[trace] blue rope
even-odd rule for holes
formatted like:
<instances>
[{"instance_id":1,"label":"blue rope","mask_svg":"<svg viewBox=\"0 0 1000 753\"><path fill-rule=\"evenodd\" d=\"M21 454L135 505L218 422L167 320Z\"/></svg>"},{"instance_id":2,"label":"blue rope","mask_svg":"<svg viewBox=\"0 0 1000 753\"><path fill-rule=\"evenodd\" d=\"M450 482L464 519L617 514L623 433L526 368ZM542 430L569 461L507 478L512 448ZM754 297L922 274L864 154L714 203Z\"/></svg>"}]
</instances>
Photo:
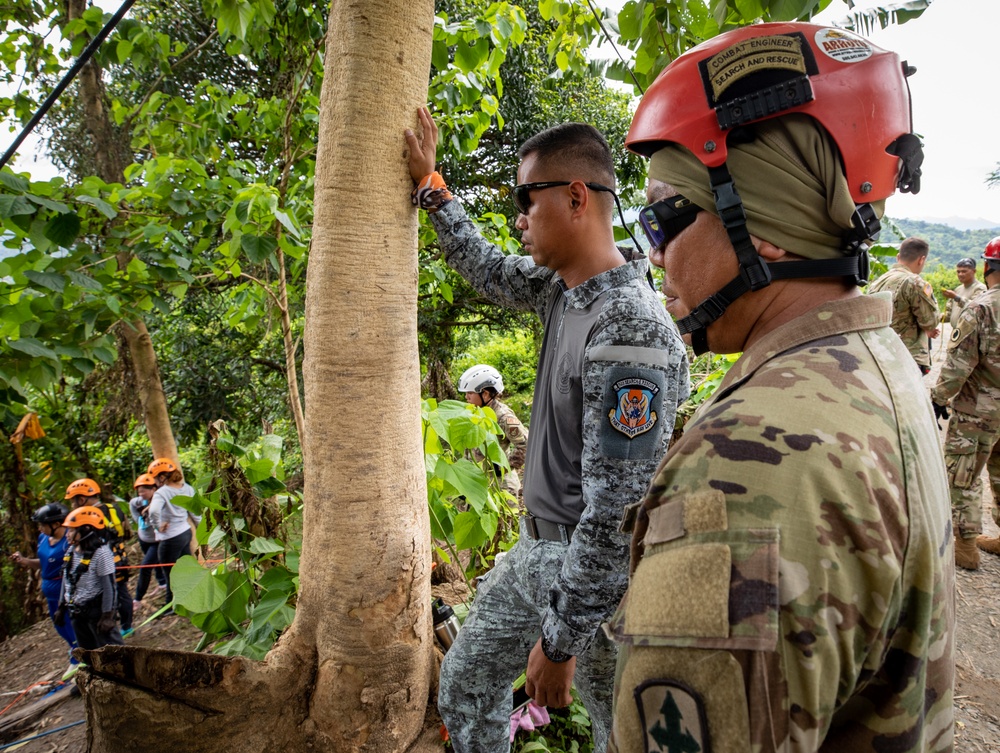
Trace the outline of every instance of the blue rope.
<instances>
[{"instance_id":1,"label":"blue rope","mask_svg":"<svg viewBox=\"0 0 1000 753\"><path fill-rule=\"evenodd\" d=\"M0 751L31 741L80 725L85 723L85 720L81 720L76 722L41 733L37 735L0 746Z\"/></svg>"}]
</instances>

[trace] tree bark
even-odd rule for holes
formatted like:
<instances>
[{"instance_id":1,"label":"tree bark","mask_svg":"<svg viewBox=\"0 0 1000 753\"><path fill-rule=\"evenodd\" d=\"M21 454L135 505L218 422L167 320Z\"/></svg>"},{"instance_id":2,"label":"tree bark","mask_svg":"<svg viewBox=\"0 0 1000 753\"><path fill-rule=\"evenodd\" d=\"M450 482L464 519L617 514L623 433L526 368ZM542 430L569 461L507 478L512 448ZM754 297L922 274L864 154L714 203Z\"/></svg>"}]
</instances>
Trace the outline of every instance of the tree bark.
<instances>
[{"instance_id":1,"label":"tree bark","mask_svg":"<svg viewBox=\"0 0 1000 753\"><path fill-rule=\"evenodd\" d=\"M416 331L417 213L410 205L402 131L414 125L416 108L425 101L434 18L432 0L397 0L385 4L334 0L329 18L316 181L314 237L308 268L305 343L305 512L296 621L263 663L236 658L111 646L85 655L89 668L80 672L88 714L88 751L146 751L152 738L159 747L208 752L441 750L436 731L424 724L436 669L430 615L430 543L419 413L419 367Z\"/></svg>"},{"instance_id":2,"label":"tree bark","mask_svg":"<svg viewBox=\"0 0 1000 753\"><path fill-rule=\"evenodd\" d=\"M123 322L124 335L129 345L143 411L143 416L154 457L167 457L175 461L179 460L156 358L151 339L143 321L138 319L130 323ZM93 156L99 177L107 183L125 183L124 171L131 159L127 136L123 139L120 130L115 127L105 107L101 68L92 57L82 68L79 74L79 96L86 126L92 140ZM67 20L79 18L88 6L87 0L68 0ZM117 255L119 269L125 269L131 259L131 254L124 252Z\"/></svg>"}]
</instances>

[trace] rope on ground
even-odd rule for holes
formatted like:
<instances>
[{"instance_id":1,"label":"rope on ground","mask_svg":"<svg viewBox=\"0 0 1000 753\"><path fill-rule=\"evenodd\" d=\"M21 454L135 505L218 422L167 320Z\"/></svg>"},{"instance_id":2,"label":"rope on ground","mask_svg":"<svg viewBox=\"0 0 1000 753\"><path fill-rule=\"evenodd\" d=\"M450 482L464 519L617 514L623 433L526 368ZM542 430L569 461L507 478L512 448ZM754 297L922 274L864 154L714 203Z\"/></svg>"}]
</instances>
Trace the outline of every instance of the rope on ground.
<instances>
[{"instance_id":1,"label":"rope on ground","mask_svg":"<svg viewBox=\"0 0 1000 753\"><path fill-rule=\"evenodd\" d=\"M24 739L23 739L0 746L0 751L6 750L13 747L50 735L85 723L85 720L80 720Z\"/></svg>"},{"instance_id":2,"label":"rope on ground","mask_svg":"<svg viewBox=\"0 0 1000 753\"><path fill-rule=\"evenodd\" d=\"M45 686L53 684L62 685L63 683L56 681L43 680L43 681L34 682L24 690L17 693L17 697L0 711L0 715L2 715L15 705L35 687Z\"/></svg>"}]
</instances>

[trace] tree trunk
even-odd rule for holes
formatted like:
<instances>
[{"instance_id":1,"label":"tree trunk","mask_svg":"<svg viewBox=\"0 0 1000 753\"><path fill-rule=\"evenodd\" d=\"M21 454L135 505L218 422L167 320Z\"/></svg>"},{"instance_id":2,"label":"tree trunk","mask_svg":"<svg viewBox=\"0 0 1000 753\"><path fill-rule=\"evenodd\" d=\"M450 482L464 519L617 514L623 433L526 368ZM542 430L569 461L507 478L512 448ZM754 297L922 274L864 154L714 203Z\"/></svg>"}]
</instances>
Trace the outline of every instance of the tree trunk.
<instances>
[{"instance_id":1,"label":"tree trunk","mask_svg":"<svg viewBox=\"0 0 1000 753\"><path fill-rule=\"evenodd\" d=\"M441 750L435 729L426 729L425 718L436 668L430 617L430 552L419 413L419 367L416 343L417 215L408 200L410 184L404 159L403 129L414 125L416 108L425 101L433 25L433 3L429 0L363 3L334 0L329 19L316 182L314 238L308 269L304 377L306 392L305 458L305 513L298 605L294 624L263 663L234 658L118 646L85 653L89 669L81 672L88 717L89 751L144 751L153 739L160 748L218 753L270 751L372 751Z\"/></svg>"},{"instance_id":2,"label":"tree trunk","mask_svg":"<svg viewBox=\"0 0 1000 753\"><path fill-rule=\"evenodd\" d=\"M143 321L138 319L131 323L123 322L123 331L130 350L143 411L143 416L154 457L167 457L175 461L179 460L156 358L151 339ZM124 170L131 161L128 141L113 124L105 107L101 68L93 58L82 67L79 76L79 95L86 126L92 140L93 156L99 177L109 183L125 183ZM79 18L88 6L87 0L68 0L67 20ZM125 269L131 259L131 254L124 252L117 255L119 269Z\"/></svg>"}]
</instances>

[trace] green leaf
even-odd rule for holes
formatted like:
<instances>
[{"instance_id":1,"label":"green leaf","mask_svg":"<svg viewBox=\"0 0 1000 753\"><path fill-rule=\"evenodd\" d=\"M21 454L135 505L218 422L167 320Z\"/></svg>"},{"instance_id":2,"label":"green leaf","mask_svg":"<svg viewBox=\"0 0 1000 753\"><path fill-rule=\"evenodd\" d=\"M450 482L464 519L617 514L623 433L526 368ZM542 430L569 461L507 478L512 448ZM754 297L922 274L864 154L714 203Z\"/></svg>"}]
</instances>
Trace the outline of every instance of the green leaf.
<instances>
[{"instance_id":1,"label":"green leaf","mask_svg":"<svg viewBox=\"0 0 1000 753\"><path fill-rule=\"evenodd\" d=\"M36 210L28 200L22 196L16 196L5 194L0 194L0 218L5 218L17 215L27 215L34 214Z\"/></svg>"},{"instance_id":2,"label":"green leaf","mask_svg":"<svg viewBox=\"0 0 1000 753\"><path fill-rule=\"evenodd\" d=\"M463 73L470 73L476 69L487 60L489 53L489 44L487 40L481 38L471 44L464 41L459 42L456 47L455 54L455 63Z\"/></svg>"},{"instance_id":3,"label":"green leaf","mask_svg":"<svg viewBox=\"0 0 1000 753\"><path fill-rule=\"evenodd\" d=\"M272 477L267 477L254 484L253 487L260 497L270 497L281 492L286 490L286 485L279 479Z\"/></svg>"},{"instance_id":4,"label":"green leaf","mask_svg":"<svg viewBox=\"0 0 1000 753\"><path fill-rule=\"evenodd\" d=\"M33 357L40 358L47 358L53 360L59 360L55 351L44 346L37 340L33 338L8 339L8 345L12 348Z\"/></svg>"},{"instance_id":5,"label":"green leaf","mask_svg":"<svg viewBox=\"0 0 1000 753\"><path fill-rule=\"evenodd\" d=\"M38 272L31 270L26 270L24 273L25 277L37 285L60 293L64 291L66 282L66 278L59 274L48 272Z\"/></svg>"},{"instance_id":6,"label":"green leaf","mask_svg":"<svg viewBox=\"0 0 1000 753\"><path fill-rule=\"evenodd\" d=\"M460 549L471 549L482 545L488 540L485 532L481 526L478 513L467 511L458 514L455 519L454 528L455 546Z\"/></svg>"},{"instance_id":7,"label":"green leaf","mask_svg":"<svg viewBox=\"0 0 1000 753\"><path fill-rule=\"evenodd\" d=\"M267 570L262 576L259 581L260 587L268 591L281 591L285 593L291 593L295 591L296 587L294 576L288 569L282 566L278 565Z\"/></svg>"},{"instance_id":8,"label":"green leaf","mask_svg":"<svg viewBox=\"0 0 1000 753\"><path fill-rule=\"evenodd\" d=\"M216 445L219 450L238 457L242 457L246 455L246 449L235 443L230 436L220 434L220 435L216 440Z\"/></svg>"},{"instance_id":9,"label":"green leaf","mask_svg":"<svg viewBox=\"0 0 1000 753\"><path fill-rule=\"evenodd\" d=\"M130 57L134 45L130 40L124 39L120 39L116 47L117 58L119 63L124 64Z\"/></svg>"},{"instance_id":10,"label":"green leaf","mask_svg":"<svg viewBox=\"0 0 1000 753\"><path fill-rule=\"evenodd\" d=\"M244 469L248 480L252 484L256 483L271 476L274 468L274 462L269 459L265 458L256 461Z\"/></svg>"},{"instance_id":11,"label":"green leaf","mask_svg":"<svg viewBox=\"0 0 1000 753\"><path fill-rule=\"evenodd\" d=\"M209 570L200 565L197 560L189 555L185 555L178 560L171 569L170 584L175 603L192 612L200 613L218 610L225 602L227 591L224 581L218 578Z\"/></svg>"},{"instance_id":12,"label":"green leaf","mask_svg":"<svg viewBox=\"0 0 1000 753\"><path fill-rule=\"evenodd\" d=\"M253 540L248 547L249 551L255 554L267 554L280 552L284 552L284 546L280 543L270 538L258 537Z\"/></svg>"},{"instance_id":13,"label":"green leaf","mask_svg":"<svg viewBox=\"0 0 1000 753\"><path fill-rule=\"evenodd\" d=\"M479 511L488 501L488 481L481 467L463 458L458 460L453 464L441 457L435 467L434 475L440 478L453 488L457 496L464 496L469 504Z\"/></svg>"},{"instance_id":14,"label":"green leaf","mask_svg":"<svg viewBox=\"0 0 1000 753\"><path fill-rule=\"evenodd\" d=\"M265 262L277 248L277 242L272 236L260 236L249 234L243 234L241 240L241 248L253 264L260 264Z\"/></svg>"},{"instance_id":15,"label":"green leaf","mask_svg":"<svg viewBox=\"0 0 1000 753\"><path fill-rule=\"evenodd\" d=\"M28 192L30 186L29 181L22 177L14 174L7 169L0 171L0 182L10 190L19 193L24 193Z\"/></svg>"},{"instance_id":16,"label":"green leaf","mask_svg":"<svg viewBox=\"0 0 1000 753\"><path fill-rule=\"evenodd\" d=\"M43 231L45 238L65 248L69 248L78 237L82 224L80 218L77 214L71 212L56 215L47 222Z\"/></svg>"},{"instance_id":17,"label":"green leaf","mask_svg":"<svg viewBox=\"0 0 1000 753\"><path fill-rule=\"evenodd\" d=\"M118 213L111 204L99 198L87 195L81 195L75 198L81 203L92 205L106 217L109 219L115 219Z\"/></svg>"}]
</instances>

